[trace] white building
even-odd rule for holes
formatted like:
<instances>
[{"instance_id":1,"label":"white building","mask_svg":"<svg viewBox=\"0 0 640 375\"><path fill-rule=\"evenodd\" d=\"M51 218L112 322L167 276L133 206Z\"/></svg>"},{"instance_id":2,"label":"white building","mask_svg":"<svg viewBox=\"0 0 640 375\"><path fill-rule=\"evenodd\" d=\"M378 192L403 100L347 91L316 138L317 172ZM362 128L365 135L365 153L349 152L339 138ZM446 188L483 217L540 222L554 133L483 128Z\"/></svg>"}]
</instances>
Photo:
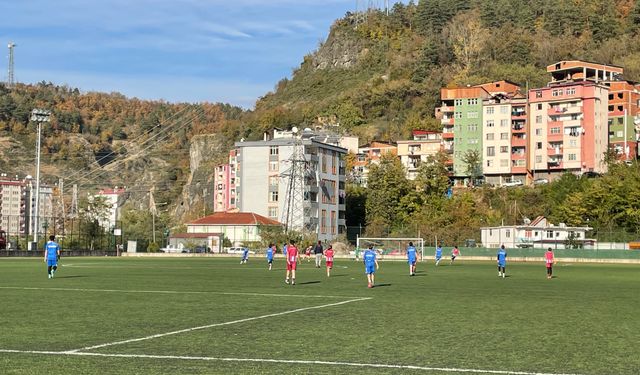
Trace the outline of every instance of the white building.
<instances>
[{"instance_id":1,"label":"white building","mask_svg":"<svg viewBox=\"0 0 640 375\"><path fill-rule=\"evenodd\" d=\"M27 221L25 216L27 203L27 187L24 181L14 180L15 181L5 180L0 180L0 229L10 235L24 234L26 230Z\"/></svg>"},{"instance_id":2,"label":"white building","mask_svg":"<svg viewBox=\"0 0 640 375\"><path fill-rule=\"evenodd\" d=\"M540 216L531 222L522 225L489 227L481 227L481 241L483 246L487 248L497 248L503 245L507 248L546 248L551 247L555 249L564 249L569 241L580 246L585 244L586 239L586 232L593 229L589 227L570 227L561 222L559 225L550 224L546 218Z\"/></svg>"},{"instance_id":3,"label":"white building","mask_svg":"<svg viewBox=\"0 0 640 375\"><path fill-rule=\"evenodd\" d=\"M120 216L120 208L124 203L125 193L125 189L116 187L113 189L104 189L99 191L96 195L98 197L102 197L109 206L109 210L108 215L105 220L101 220L100 224L104 229L114 228Z\"/></svg>"},{"instance_id":4,"label":"white building","mask_svg":"<svg viewBox=\"0 0 640 375\"><path fill-rule=\"evenodd\" d=\"M339 146L318 141L313 134L303 131L301 139L297 140L291 137L276 138L269 140L249 142L237 142L235 146L237 150L236 203L240 212L253 212L281 222L286 205L289 177L283 176L291 167L290 161L297 141L303 150L305 164L305 176L301 180L301 188L296 191L291 201L295 200L300 203L290 221L293 229L309 231L317 234L319 240L332 240L346 230L345 213L345 164L344 160L347 150Z\"/></svg>"},{"instance_id":5,"label":"white building","mask_svg":"<svg viewBox=\"0 0 640 375\"><path fill-rule=\"evenodd\" d=\"M228 239L235 245L248 244L246 243L261 241L260 230L260 226L282 226L279 222L260 215L248 212L220 212L207 216L203 217L187 224L187 235L177 234L172 234L170 238L203 238L207 239L207 246L213 249L218 248L221 243L214 238L220 237Z\"/></svg>"}]
</instances>

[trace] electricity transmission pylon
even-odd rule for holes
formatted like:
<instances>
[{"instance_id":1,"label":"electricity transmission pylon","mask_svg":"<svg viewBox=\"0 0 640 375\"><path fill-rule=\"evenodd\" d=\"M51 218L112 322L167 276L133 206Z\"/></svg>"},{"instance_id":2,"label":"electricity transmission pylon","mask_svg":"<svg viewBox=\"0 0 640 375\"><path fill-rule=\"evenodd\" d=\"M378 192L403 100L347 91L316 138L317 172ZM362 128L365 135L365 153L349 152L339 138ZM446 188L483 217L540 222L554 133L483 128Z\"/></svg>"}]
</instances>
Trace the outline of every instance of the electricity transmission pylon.
<instances>
[{"instance_id":1,"label":"electricity transmission pylon","mask_svg":"<svg viewBox=\"0 0 640 375\"><path fill-rule=\"evenodd\" d=\"M305 177L307 166L307 162L304 155L304 146L301 139L297 133L295 126L292 130L293 134L293 150L290 157L286 162L290 167L279 176L286 181L286 189L281 222L285 225L285 233L289 233L292 230L302 230L304 225L304 191Z\"/></svg>"}]
</instances>

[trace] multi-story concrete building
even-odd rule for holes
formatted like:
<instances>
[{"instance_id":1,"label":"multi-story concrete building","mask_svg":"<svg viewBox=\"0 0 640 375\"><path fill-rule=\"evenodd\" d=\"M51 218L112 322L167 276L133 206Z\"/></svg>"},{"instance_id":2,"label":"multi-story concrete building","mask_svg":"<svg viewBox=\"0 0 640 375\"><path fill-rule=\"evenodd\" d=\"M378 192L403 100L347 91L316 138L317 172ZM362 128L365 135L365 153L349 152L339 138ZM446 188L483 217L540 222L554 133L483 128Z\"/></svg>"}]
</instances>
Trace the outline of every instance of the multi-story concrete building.
<instances>
[{"instance_id":1,"label":"multi-story concrete building","mask_svg":"<svg viewBox=\"0 0 640 375\"><path fill-rule=\"evenodd\" d=\"M237 209L236 176L238 167L237 162L237 152L235 149L230 151L229 156L229 163L216 166L214 177L214 212L225 212L232 211Z\"/></svg>"},{"instance_id":2,"label":"multi-story concrete building","mask_svg":"<svg viewBox=\"0 0 640 375\"><path fill-rule=\"evenodd\" d=\"M443 126L442 138L444 151L452 155L450 172L454 180L461 181L469 177L469 166L465 161L466 156L470 151L478 153L482 158L482 173L485 167L491 172L501 176L501 168L510 169L511 163L510 144L512 116L511 104L495 105L498 98L514 98L520 89L518 85L508 81L497 81L485 84L473 86L441 89L442 106L436 109L436 117L440 119ZM495 149L488 166L483 156L492 149L485 149L484 144L487 134L484 129L496 126L496 120L499 126L504 124L504 129L507 134L507 139L501 139L507 148L504 157L496 162ZM491 107L485 115L484 103ZM507 163L501 161L503 158ZM502 137L499 131L498 136ZM489 133L494 134L494 130ZM491 147L496 147L493 143Z\"/></svg>"},{"instance_id":3,"label":"multi-story concrete building","mask_svg":"<svg viewBox=\"0 0 640 375\"><path fill-rule=\"evenodd\" d=\"M347 150L341 147L317 141L310 135L300 138L276 138L264 141L236 142L237 173L236 177L237 207L241 212L252 212L276 220L282 220L285 206L295 200L302 203L297 208L292 222L303 224L292 229L316 232L319 240L331 240L345 231L345 169L344 160ZM300 180L302 188L293 193L297 195L290 197L289 202L285 202L289 188L289 177L283 176L291 167L291 160L296 147L301 147L305 162L305 171Z\"/></svg>"},{"instance_id":4,"label":"multi-story concrete building","mask_svg":"<svg viewBox=\"0 0 640 375\"><path fill-rule=\"evenodd\" d=\"M626 81L604 82L610 89L608 97L608 119L609 147L613 149L621 160L628 160L635 159L638 155L638 145L640 130L636 125L640 125L640 85Z\"/></svg>"},{"instance_id":5,"label":"multi-story concrete building","mask_svg":"<svg viewBox=\"0 0 640 375\"><path fill-rule=\"evenodd\" d=\"M586 172L606 172L605 154L608 148L608 107L609 87L604 84L605 80L612 79L623 72L621 68L576 61L564 61L546 67L552 75L552 80L547 87L529 90L529 108L531 121L529 143L529 168L535 178L554 178L567 171L579 174Z\"/></svg>"},{"instance_id":6,"label":"multi-story concrete building","mask_svg":"<svg viewBox=\"0 0 640 375\"><path fill-rule=\"evenodd\" d=\"M27 207L27 186L24 181L14 180L0 180L0 230L4 231L9 235L17 235L26 233L27 225L26 213Z\"/></svg>"},{"instance_id":7,"label":"multi-story concrete building","mask_svg":"<svg viewBox=\"0 0 640 375\"><path fill-rule=\"evenodd\" d=\"M100 224L103 228L107 229L111 228L115 228L120 216L120 209L124 203L126 196L126 189L116 187L112 189L103 189L98 192L95 196L104 198L105 203L109 205L109 209L106 217L101 220Z\"/></svg>"},{"instance_id":8,"label":"multi-story concrete building","mask_svg":"<svg viewBox=\"0 0 640 375\"><path fill-rule=\"evenodd\" d=\"M414 180L417 176L418 169L422 163L426 162L429 156L433 156L442 150L442 134L438 132L415 130L413 132L413 140L407 140L397 141L397 155L406 170L406 175L409 180Z\"/></svg>"},{"instance_id":9,"label":"multi-story concrete building","mask_svg":"<svg viewBox=\"0 0 640 375\"><path fill-rule=\"evenodd\" d=\"M350 173L350 180L359 185L366 187L369 171L369 167L371 163L378 164L383 155L397 155L398 149L396 145L388 143L374 141L369 144L367 144L359 148L355 158L354 164Z\"/></svg>"},{"instance_id":10,"label":"multi-story concrete building","mask_svg":"<svg viewBox=\"0 0 640 375\"><path fill-rule=\"evenodd\" d=\"M27 215L26 220L29 234L33 234L35 230L35 216L38 215L38 233L45 233L49 227L54 225L56 218L53 217L53 190L52 188L41 183L39 193L38 212L36 215L36 209L35 198L36 182L27 176L25 182L27 189L27 194L28 198L27 203Z\"/></svg>"}]
</instances>

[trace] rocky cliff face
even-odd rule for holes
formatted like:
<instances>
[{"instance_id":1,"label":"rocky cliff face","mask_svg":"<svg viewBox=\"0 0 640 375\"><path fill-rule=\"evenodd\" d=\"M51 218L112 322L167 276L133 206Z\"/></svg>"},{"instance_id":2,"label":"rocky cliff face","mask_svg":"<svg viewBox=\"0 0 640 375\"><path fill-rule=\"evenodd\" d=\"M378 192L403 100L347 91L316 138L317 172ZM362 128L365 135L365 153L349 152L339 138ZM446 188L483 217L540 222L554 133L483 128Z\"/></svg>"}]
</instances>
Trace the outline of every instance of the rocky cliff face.
<instances>
[{"instance_id":1,"label":"rocky cliff face","mask_svg":"<svg viewBox=\"0 0 640 375\"><path fill-rule=\"evenodd\" d=\"M333 27L326 41L311 57L312 65L314 69L343 68L350 68L356 65L363 54L367 54L367 50L362 47L360 42L355 38L349 36L347 32L339 28Z\"/></svg>"},{"instance_id":2,"label":"rocky cliff face","mask_svg":"<svg viewBox=\"0 0 640 375\"><path fill-rule=\"evenodd\" d=\"M182 194L177 202L173 213L177 220L183 222L191 220L209 214L213 211L214 184L215 160L221 160L221 155L227 152L223 139L214 133L209 135L193 136L190 147L190 175L183 189Z\"/></svg>"}]
</instances>

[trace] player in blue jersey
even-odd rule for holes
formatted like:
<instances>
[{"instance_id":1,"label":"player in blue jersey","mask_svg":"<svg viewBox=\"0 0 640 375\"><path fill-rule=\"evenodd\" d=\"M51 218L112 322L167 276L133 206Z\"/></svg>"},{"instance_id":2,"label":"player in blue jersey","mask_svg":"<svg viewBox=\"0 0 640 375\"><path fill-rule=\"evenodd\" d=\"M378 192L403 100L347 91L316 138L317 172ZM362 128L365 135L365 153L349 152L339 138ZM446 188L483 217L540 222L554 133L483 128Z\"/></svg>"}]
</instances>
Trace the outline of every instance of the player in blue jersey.
<instances>
[{"instance_id":1,"label":"player in blue jersey","mask_svg":"<svg viewBox=\"0 0 640 375\"><path fill-rule=\"evenodd\" d=\"M373 245L370 245L368 249L364 253L363 258L365 266L365 272L367 276L368 284L368 288L374 288L374 276L376 269L379 269L379 265L378 265L376 252L373 249Z\"/></svg>"},{"instance_id":2,"label":"player in blue jersey","mask_svg":"<svg viewBox=\"0 0 640 375\"><path fill-rule=\"evenodd\" d=\"M506 274L505 270L506 264L507 253L504 245L501 245L501 246L497 253L498 275L499 277L506 278L505 274Z\"/></svg>"},{"instance_id":3,"label":"player in blue jersey","mask_svg":"<svg viewBox=\"0 0 640 375\"><path fill-rule=\"evenodd\" d=\"M417 252L412 242L409 242L409 245L406 250L408 263L409 265L409 276L415 276L417 257Z\"/></svg>"},{"instance_id":4,"label":"player in blue jersey","mask_svg":"<svg viewBox=\"0 0 640 375\"><path fill-rule=\"evenodd\" d=\"M48 274L48 278L53 278L55 273L57 269L57 263L59 259L60 255L60 247L55 241L55 236L51 235L48 242L46 243L45 248L44 260L47 265Z\"/></svg>"},{"instance_id":5,"label":"player in blue jersey","mask_svg":"<svg viewBox=\"0 0 640 375\"><path fill-rule=\"evenodd\" d=\"M436 247L435 256L435 265L438 266L440 261L442 257L442 249L441 245L439 245Z\"/></svg>"},{"instance_id":6,"label":"player in blue jersey","mask_svg":"<svg viewBox=\"0 0 640 375\"><path fill-rule=\"evenodd\" d=\"M247 247L243 248L242 259L240 263L240 264L244 264L247 263L249 256L249 251Z\"/></svg>"},{"instance_id":7,"label":"player in blue jersey","mask_svg":"<svg viewBox=\"0 0 640 375\"><path fill-rule=\"evenodd\" d=\"M270 270L272 269L273 257L275 250L275 244L272 244L270 243L266 251L266 256L268 263L268 269Z\"/></svg>"},{"instance_id":8,"label":"player in blue jersey","mask_svg":"<svg viewBox=\"0 0 640 375\"><path fill-rule=\"evenodd\" d=\"M287 253L288 245L289 244L285 243L283 245L283 254L286 260L287 257Z\"/></svg>"}]
</instances>

